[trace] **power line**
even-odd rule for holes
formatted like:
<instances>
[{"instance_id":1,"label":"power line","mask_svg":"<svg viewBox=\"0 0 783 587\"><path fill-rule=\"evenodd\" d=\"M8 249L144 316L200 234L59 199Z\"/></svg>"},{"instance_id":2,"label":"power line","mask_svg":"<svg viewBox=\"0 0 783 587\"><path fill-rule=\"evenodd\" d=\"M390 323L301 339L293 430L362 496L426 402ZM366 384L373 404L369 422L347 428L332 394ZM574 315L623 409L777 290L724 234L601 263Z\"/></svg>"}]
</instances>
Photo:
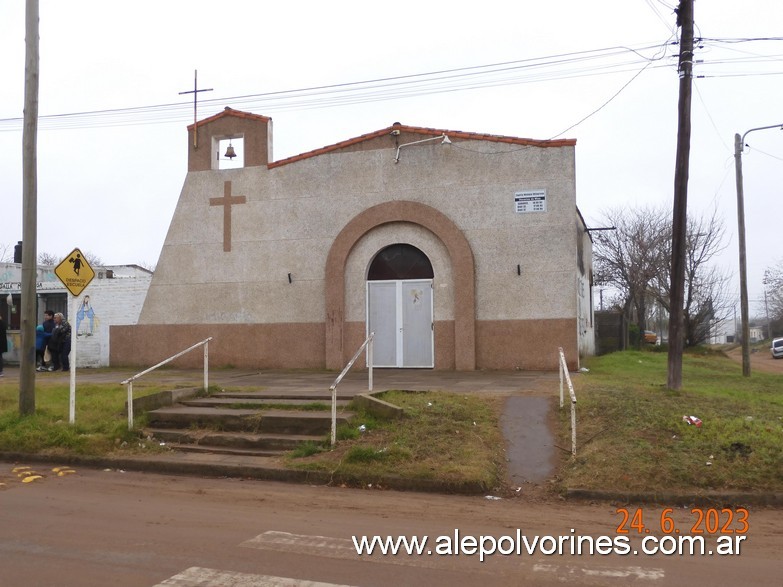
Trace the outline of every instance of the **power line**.
<instances>
[{"instance_id":1,"label":"power line","mask_svg":"<svg viewBox=\"0 0 783 587\"><path fill-rule=\"evenodd\" d=\"M618 96L636 79L645 71L650 64L649 63L640 70L601 106L574 124L553 136L552 138L562 135L579 125L596 114L604 108Z\"/></svg>"},{"instance_id":2,"label":"power line","mask_svg":"<svg viewBox=\"0 0 783 587\"><path fill-rule=\"evenodd\" d=\"M415 97L438 93L479 89L516 84L534 83L623 72L628 68L637 66L640 60L648 62L662 58L656 55L647 58L642 52L653 50L661 51L660 43L635 47L612 47L520 60L401 76L298 89L205 100L201 102L202 107L243 106L255 105L265 112L341 106L368 102ZM42 129L81 128L164 123L185 120L190 106L189 102L174 103L137 107L100 110L43 116L39 118ZM21 123L21 118L0 119L0 131L16 131Z\"/></svg>"},{"instance_id":3,"label":"power line","mask_svg":"<svg viewBox=\"0 0 783 587\"><path fill-rule=\"evenodd\" d=\"M672 66L662 62L648 67L654 61L661 61L667 56L668 48L678 43L670 38L662 43L611 47L496 63L360 81L204 100L200 103L205 110L217 112L227 105L243 109L262 111L266 113L337 107L373 102L405 99L441 93L469 91L498 87L637 72L641 62L647 64L641 71ZM172 103L39 116L40 130L49 130L173 123L186 121L191 111L191 102ZM750 64L777 59L779 55L755 57L702 61L698 67ZM708 45L744 43L756 41L781 41L783 37L724 39L706 38L699 39ZM21 130L22 118L0 118L0 132L15 132ZM722 74L704 73L700 78L778 75L782 72L740 73L735 72ZM656 0L659 4L670 7L662 1Z\"/></svg>"}]
</instances>

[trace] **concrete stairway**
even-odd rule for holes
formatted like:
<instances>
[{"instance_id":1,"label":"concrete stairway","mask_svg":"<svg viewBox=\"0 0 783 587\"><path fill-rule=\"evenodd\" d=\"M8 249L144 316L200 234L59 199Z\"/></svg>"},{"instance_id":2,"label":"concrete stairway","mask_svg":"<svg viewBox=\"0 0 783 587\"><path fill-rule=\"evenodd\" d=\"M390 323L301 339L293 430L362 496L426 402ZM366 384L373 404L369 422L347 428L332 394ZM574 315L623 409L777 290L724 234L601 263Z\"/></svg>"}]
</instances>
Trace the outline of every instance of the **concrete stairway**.
<instances>
[{"instance_id":1,"label":"concrete stairway","mask_svg":"<svg viewBox=\"0 0 783 587\"><path fill-rule=\"evenodd\" d=\"M322 394L262 392L223 392L208 397L182 400L173 406L159 408L148 412L148 424L145 433L179 451L252 456L276 456L293 449L305 442L319 443L329 438L331 427L331 398ZM348 422L353 415L345 409L352 396L337 396L337 425Z\"/></svg>"}]
</instances>

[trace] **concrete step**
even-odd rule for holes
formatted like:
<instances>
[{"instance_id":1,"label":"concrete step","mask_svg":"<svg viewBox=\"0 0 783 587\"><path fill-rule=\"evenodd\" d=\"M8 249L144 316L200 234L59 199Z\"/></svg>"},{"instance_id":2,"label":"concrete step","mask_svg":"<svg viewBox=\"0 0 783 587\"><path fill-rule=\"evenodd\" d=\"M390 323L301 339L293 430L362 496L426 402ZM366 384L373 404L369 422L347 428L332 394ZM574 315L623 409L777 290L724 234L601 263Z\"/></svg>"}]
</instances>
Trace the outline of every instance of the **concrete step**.
<instances>
[{"instance_id":1,"label":"concrete step","mask_svg":"<svg viewBox=\"0 0 783 587\"><path fill-rule=\"evenodd\" d=\"M299 400L331 402L331 392L326 388L323 392L307 392L287 391L261 390L252 392L244 391L226 391L213 394L209 397L216 398L230 398L251 399L258 398L274 400L284 400L284 402ZM342 400L349 401L356 395L342 392L338 389L336 393L337 400Z\"/></svg>"},{"instance_id":2,"label":"concrete step","mask_svg":"<svg viewBox=\"0 0 783 587\"><path fill-rule=\"evenodd\" d=\"M317 412L298 410L285 410L275 409L265 410L220 408L216 407L195 407L178 405L159 409L148 412L148 422L150 427L159 428L178 428L183 429L202 428L225 431L241 431L253 433L268 433L310 435L325 435L331 431L331 411ZM350 412L342 411L337 413L337 424L346 423L354 415Z\"/></svg>"},{"instance_id":3,"label":"concrete step","mask_svg":"<svg viewBox=\"0 0 783 587\"><path fill-rule=\"evenodd\" d=\"M165 442L169 447L178 449L183 446L199 446L212 449L250 451L254 454L279 454L296 448L306 442L320 443L327 437L319 435L275 434L258 434L243 432L223 432L204 430L152 428L148 428L143 432L159 441Z\"/></svg>"},{"instance_id":4,"label":"concrete step","mask_svg":"<svg viewBox=\"0 0 783 587\"><path fill-rule=\"evenodd\" d=\"M241 449L228 447L205 445L183 444L172 443L168 445L171 449L179 452L183 452L203 454L214 454L240 456L265 457L272 457L281 456L286 451L277 451L258 449Z\"/></svg>"},{"instance_id":5,"label":"concrete step","mask_svg":"<svg viewBox=\"0 0 783 587\"><path fill-rule=\"evenodd\" d=\"M178 403L182 405L194 407L219 407L240 406L243 408L251 409L258 408L262 409L268 406L274 406L278 408L282 406L300 407L313 406L320 406L322 411L331 411L331 401L329 398L309 399L282 399L253 396L246 394L240 397L232 396L214 396L203 398L197 398L182 400ZM338 409L345 406L350 402L347 400L337 400ZM317 410L300 410L303 411L319 411Z\"/></svg>"}]
</instances>

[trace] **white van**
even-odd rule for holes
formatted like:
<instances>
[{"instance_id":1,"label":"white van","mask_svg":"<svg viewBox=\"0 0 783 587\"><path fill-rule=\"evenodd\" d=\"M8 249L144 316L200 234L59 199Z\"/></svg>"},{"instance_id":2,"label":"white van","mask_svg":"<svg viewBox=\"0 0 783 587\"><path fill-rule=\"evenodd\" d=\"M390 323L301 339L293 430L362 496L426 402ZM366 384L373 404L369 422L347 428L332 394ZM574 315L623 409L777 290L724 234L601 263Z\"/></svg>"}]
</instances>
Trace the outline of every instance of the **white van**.
<instances>
[{"instance_id":1,"label":"white van","mask_svg":"<svg viewBox=\"0 0 783 587\"><path fill-rule=\"evenodd\" d=\"M770 350L773 358L777 359L779 358L783 358L783 338L775 338L772 342Z\"/></svg>"}]
</instances>

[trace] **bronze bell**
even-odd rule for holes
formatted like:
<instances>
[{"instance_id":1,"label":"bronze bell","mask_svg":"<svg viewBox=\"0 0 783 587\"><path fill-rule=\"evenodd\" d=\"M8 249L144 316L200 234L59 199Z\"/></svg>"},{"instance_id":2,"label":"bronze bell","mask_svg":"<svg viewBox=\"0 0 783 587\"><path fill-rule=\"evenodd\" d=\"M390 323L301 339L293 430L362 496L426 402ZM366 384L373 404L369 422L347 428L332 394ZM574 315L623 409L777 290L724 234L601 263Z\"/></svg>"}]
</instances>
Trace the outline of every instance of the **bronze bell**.
<instances>
[{"instance_id":1,"label":"bronze bell","mask_svg":"<svg viewBox=\"0 0 783 587\"><path fill-rule=\"evenodd\" d=\"M232 145L230 143L228 147L225 154L225 158L232 159L237 156L235 151Z\"/></svg>"}]
</instances>

